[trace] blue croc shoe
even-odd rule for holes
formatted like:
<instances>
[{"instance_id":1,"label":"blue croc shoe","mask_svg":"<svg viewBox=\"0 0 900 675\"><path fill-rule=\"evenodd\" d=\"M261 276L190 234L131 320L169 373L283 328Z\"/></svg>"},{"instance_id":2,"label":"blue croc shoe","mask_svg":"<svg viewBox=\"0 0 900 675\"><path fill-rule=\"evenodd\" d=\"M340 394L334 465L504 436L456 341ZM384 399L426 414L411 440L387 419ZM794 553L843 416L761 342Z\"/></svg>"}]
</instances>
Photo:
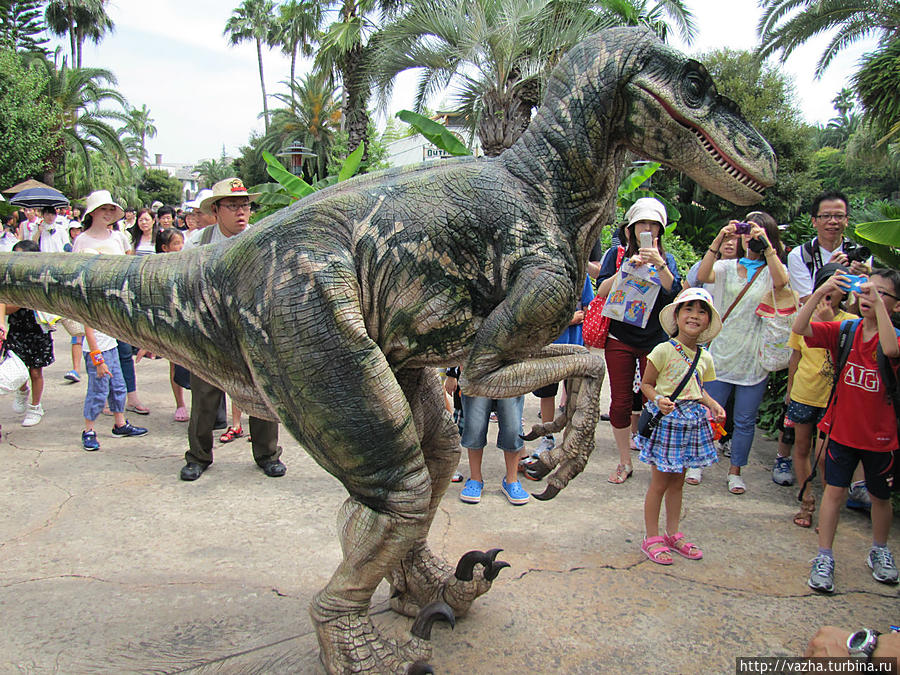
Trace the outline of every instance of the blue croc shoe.
<instances>
[{"instance_id":1,"label":"blue croc shoe","mask_svg":"<svg viewBox=\"0 0 900 675\"><path fill-rule=\"evenodd\" d=\"M483 481L477 481L469 478L466 482L460 494L460 500L467 503L480 503L482 491L484 485Z\"/></svg>"},{"instance_id":2,"label":"blue croc shoe","mask_svg":"<svg viewBox=\"0 0 900 675\"><path fill-rule=\"evenodd\" d=\"M529 494L523 489L520 482L516 481L508 484L504 478L501 483L501 488L508 501L514 505L522 505L527 503L530 498Z\"/></svg>"}]
</instances>

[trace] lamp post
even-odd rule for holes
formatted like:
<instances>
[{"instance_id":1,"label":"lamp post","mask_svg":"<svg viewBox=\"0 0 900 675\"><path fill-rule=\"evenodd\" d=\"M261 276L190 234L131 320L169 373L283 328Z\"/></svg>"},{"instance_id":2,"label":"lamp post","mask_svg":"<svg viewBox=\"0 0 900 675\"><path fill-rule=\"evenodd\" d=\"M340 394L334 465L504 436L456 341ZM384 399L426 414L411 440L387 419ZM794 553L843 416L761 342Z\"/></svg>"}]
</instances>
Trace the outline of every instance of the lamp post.
<instances>
[{"instance_id":1,"label":"lamp post","mask_svg":"<svg viewBox=\"0 0 900 675\"><path fill-rule=\"evenodd\" d=\"M302 175L302 166L304 159L318 156L312 150L298 143L292 143L275 154L279 157L288 157L288 168L291 173L297 176Z\"/></svg>"}]
</instances>

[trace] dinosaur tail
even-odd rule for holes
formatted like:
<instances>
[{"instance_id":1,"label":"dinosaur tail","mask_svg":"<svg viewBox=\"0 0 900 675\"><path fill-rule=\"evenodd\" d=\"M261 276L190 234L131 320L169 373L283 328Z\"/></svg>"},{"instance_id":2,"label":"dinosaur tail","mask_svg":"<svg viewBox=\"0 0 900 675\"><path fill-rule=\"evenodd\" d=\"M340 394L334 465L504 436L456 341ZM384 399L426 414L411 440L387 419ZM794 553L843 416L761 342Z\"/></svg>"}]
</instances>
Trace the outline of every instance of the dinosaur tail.
<instances>
[{"instance_id":1,"label":"dinosaur tail","mask_svg":"<svg viewBox=\"0 0 900 675\"><path fill-rule=\"evenodd\" d=\"M0 302L48 312L76 320L123 340L174 360L189 368L203 362L202 340L188 340L183 335L202 334L215 343L228 338L223 335L212 336L209 332L228 330L215 321L209 303L219 301L221 288L210 292L203 273L211 257L205 249L194 249L186 252L147 256L121 256L73 253L0 253ZM202 303L195 302L194 298L205 298Z\"/></svg>"}]
</instances>

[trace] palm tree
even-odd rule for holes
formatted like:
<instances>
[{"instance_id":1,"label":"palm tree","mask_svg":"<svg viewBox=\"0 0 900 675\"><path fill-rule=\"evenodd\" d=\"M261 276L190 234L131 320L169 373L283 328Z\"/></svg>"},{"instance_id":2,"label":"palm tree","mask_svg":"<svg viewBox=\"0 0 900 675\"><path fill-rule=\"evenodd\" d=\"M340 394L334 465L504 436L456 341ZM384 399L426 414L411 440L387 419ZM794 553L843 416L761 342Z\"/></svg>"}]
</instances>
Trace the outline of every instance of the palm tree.
<instances>
[{"instance_id":1,"label":"palm tree","mask_svg":"<svg viewBox=\"0 0 900 675\"><path fill-rule=\"evenodd\" d=\"M127 166L127 153L117 131L109 122L115 121L122 122L126 118L120 111L100 107L112 103L127 107L126 99L113 87L118 83L111 71L98 68L69 68L64 57L61 68L50 60L42 60L48 75L46 95L57 104L62 112L62 129L66 151L79 154L83 163L85 173L90 178L92 170L91 151L97 152L121 165ZM50 181L65 159L63 154L48 172Z\"/></svg>"},{"instance_id":2,"label":"palm tree","mask_svg":"<svg viewBox=\"0 0 900 675\"><path fill-rule=\"evenodd\" d=\"M418 0L404 15L380 32L378 53L373 66L375 83L384 99L389 95L396 75L412 67L420 70L415 102L417 112L452 85L458 104L454 111L468 121L473 132L477 133L486 156L494 156L511 146L530 122L532 110L541 100L542 80L566 50L587 35L605 26L628 24L651 25L664 36L662 13L673 15L683 34L690 38L694 31L691 15L678 0L657 3L648 10L645 0L610 0L600 4L586 0L449 0Z\"/></svg>"},{"instance_id":3,"label":"palm tree","mask_svg":"<svg viewBox=\"0 0 900 675\"><path fill-rule=\"evenodd\" d=\"M231 160L227 158L223 147L222 154L219 159L208 159L201 162L195 166L193 173L197 174L203 187L209 187L219 181L234 175L234 166Z\"/></svg>"},{"instance_id":4,"label":"palm tree","mask_svg":"<svg viewBox=\"0 0 900 675\"><path fill-rule=\"evenodd\" d=\"M373 54L374 43L373 38L382 19L392 16L400 8L401 0L338 0L338 20L330 25L320 39L320 48L316 57L316 68L340 80L342 88L342 124L348 135L348 149L350 153L367 140L369 121L368 101L371 93L368 70ZM363 162L368 157L366 149Z\"/></svg>"},{"instance_id":5,"label":"palm tree","mask_svg":"<svg viewBox=\"0 0 900 675\"><path fill-rule=\"evenodd\" d=\"M69 36L71 51L71 61L77 69L82 66L82 47L85 39L89 39L96 44L100 42L107 32L113 32L114 24L106 12L107 0L50 0L45 11L45 19L51 33L58 36Z\"/></svg>"},{"instance_id":6,"label":"palm tree","mask_svg":"<svg viewBox=\"0 0 900 675\"><path fill-rule=\"evenodd\" d=\"M835 31L816 67L816 78L820 76L839 52L862 38L874 35L879 38L881 48L900 37L900 3L895 0L781 0L759 0L764 11L756 29L761 41L757 51L761 59L780 51L780 59L783 64L789 55L798 47L819 34Z\"/></svg>"},{"instance_id":7,"label":"palm tree","mask_svg":"<svg viewBox=\"0 0 900 675\"><path fill-rule=\"evenodd\" d=\"M157 134L157 129L154 124L154 120L149 117L150 111L144 103L140 109L127 107L125 115L125 125L119 129L119 134L123 135L123 141L128 151L129 156L136 158L141 167L146 167L147 161L146 138L154 138Z\"/></svg>"},{"instance_id":8,"label":"palm tree","mask_svg":"<svg viewBox=\"0 0 900 675\"><path fill-rule=\"evenodd\" d=\"M900 134L900 104L897 89L900 78L900 38L869 54L862 58L859 69L853 78L853 84L863 108L868 122L884 136L879 139L879 145L892 140L896 140ZM896 155L899 149L895 147L893 151Z\"/></svg>"},{"instance_id":9,"label":"palm tree","mask_svg":"<svg viewBox=\"0 0 900 675\"><path fill-rule=\"evenodd\" d=\"M272 40L275 45L280 43L283 53L291 55L290 72L290 82L294 82L296 61L298 49L305 56L311 56L313 52L312 42L317 35L322 19L323 14L321 5L315 0L286 0L279 8L279 15L274 22Z\"/></svg>"},{"instance_id":10,"label":"palm tree","mask_svg":"<svg viewBox=\"0 0 900 675\"><path fill-rule=\"evenodd\" d=\"M251 40L255 41L257 51L259 74L262 93L264 121L266 132L269 126L269 116L264 77L262 54L262 46L264 42L268 45L272 32L273 13L275 8L273 0L244 0L232 13L226 23L223 34L229 37L230 44L235 45Z\"/></svg>"},{"instance_id":11,"label":"palm tree","mask_svg":"<svg viewBox=\"0 0 900 675\"><path fill-rule=\"evenodd\" d=\"M310 154L303 157L301 163L302 175L305 181L311 184L328 176L328 163L335 132L339 128L341 115L340 103L336 95L336 88L329 83L330 79L326 73L319 71L306 75L300 83L288 82L290 94L275 94L275 98L288 106L273 111L270 131L263 138L261 148L276 155L283 149L291 145L299 145L309 150Z\"/></svg>"}]
</instances>

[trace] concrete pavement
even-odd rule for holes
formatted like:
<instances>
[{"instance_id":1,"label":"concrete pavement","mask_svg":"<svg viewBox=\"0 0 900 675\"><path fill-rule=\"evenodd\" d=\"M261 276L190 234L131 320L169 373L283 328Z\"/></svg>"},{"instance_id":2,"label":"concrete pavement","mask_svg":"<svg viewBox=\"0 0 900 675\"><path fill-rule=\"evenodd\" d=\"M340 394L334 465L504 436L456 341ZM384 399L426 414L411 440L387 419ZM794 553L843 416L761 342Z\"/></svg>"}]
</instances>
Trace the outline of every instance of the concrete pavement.
<instances>
[{"instance_id":1,"label":"concrete pavement","mask_svg":"<svg viewBox=\"0 0 900 675\"><path fill-rule=\"evenodd\" d=\"M138 365L139 392L153 413L145 418L129 412L131 421L151 429L146 437L122 439L111 436L111 417L98 421L99 453L80 450L84 384L64 385L62 375L70 366L67 334L55 334L57 363L46 369L45 417L37 427L22 428L8 398L0 399L4 469L0 477L0 605L5 630L0 635L0 673L301 673L314 672L318 648L306 609L312 595L324 585L340 559L335 515L346 494L282 429L286 477L269 479L253 463L249 445L243 439L215 449L215 463L195 484L179 481L188 425L174 422L167 361L144 361ZM871 537L867 516L844 510L835 547L838 591L832 598L814 594L805 583L816 547L815 533L792 525L797 489L773 485L769 474L776 445L758 435L746 473L748 493L734 497L725 490L725 463L706 471L701 486L686 486L682 529L705 550L703 561L676 560L670 568L652 564L640 551L643 500L650 470L635 459L635 476L621 487L605 482L617 457L608 423L597 429L597 448L585 472L552 502L511 507L499 491L503 457L491 444L485 454L486 495L478 506L458 501L459 485L451 485L430 534L432 548L454 562L467 550L500 547L510 566L454 629L436 624L432 663L438 673L734 672L736 656L800 654L815 628L824 623L882 629L898 620L898 588L874 582L864 561ZM372 609L377 623L386 633L406 637L410 621L388 610L386 584L381 584ZM526 422L536 421L537 398L527 397ZM896 523L890 545L900 554ZM529 491L543 486L524 480Z\"/></svg>"}]
</instances>

